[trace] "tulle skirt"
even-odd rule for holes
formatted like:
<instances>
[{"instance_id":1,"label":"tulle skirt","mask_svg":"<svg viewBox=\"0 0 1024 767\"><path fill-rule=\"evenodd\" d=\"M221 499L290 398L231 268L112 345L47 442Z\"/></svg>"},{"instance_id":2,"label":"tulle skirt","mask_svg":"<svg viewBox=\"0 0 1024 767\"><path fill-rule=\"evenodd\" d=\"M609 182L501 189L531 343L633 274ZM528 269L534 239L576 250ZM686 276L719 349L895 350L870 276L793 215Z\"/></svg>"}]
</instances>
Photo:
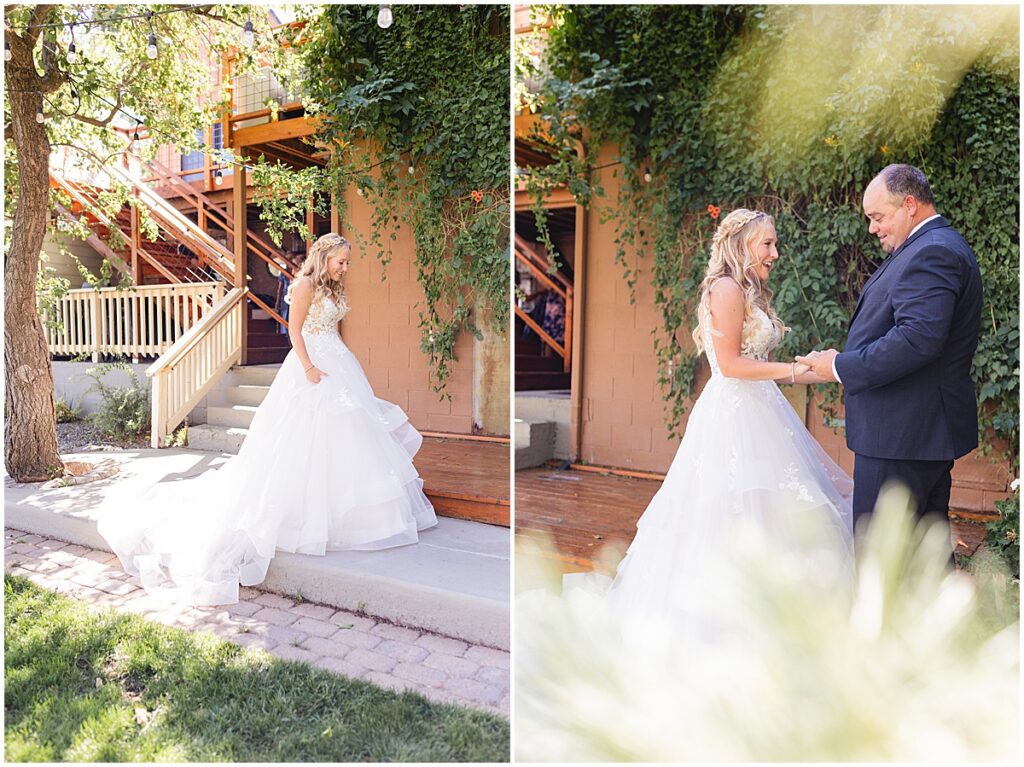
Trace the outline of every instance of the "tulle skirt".
<instances>
[{"instance_id":1,"label":"tulle skirt","mask_svg":"<svg viewBox=\"0 0 1024 767\"><path fill-rule=\"evenodd\" d=\"M665 480L637 524L637 532L611 583L590 577L566 576L564 586L606 590L607 607L625 616L643 616L647 625L656 618L693 637L714 638L729 630L729 606L738 596L730 590L743 582L736 571L741 547L753 536L776 552L781 567L792 560L819 565L822 578L841 579L852 574L852 481L811 436L774 382L732 379L716 374L711 378L692 409L683 438Z\"/></svg>"},{"instance_id":2,"label":"tulle skirt","mask_svg":"<svg viewBox=\"0 0 1024 767\"><path fill-rule=\"evenodd\" d=\"M115 499L100 519L99 529L128 572L138 576L147 591L190 605L237 603L239 586L261 583L276 550L322 556L327 550L374 550L416 543L419 531L438 523L412 460L423 441L400 407L375 397L359 363L335 333L303 335L311 362L327 374L317 385L309 383L294 351L289 353L254 418L239 453L222 467L192 480L156 485L143 497Z\"/></svg>"}]
</instances>

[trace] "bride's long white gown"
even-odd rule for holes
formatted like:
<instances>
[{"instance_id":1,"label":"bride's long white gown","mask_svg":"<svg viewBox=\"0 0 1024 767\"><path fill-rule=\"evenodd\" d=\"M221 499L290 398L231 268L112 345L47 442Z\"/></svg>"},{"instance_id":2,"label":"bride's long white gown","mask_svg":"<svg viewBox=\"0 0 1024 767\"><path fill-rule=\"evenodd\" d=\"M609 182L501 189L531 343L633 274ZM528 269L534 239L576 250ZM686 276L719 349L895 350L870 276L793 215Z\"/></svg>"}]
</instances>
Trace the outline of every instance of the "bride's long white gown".
<instances>
[{"instance_id":1,"label":"bride's long white gown","mask_svg":"<svg viewBox=\"0 0 1024 767\"><path fill-rule=\"evenodd\" d=\"M325 296L313 301L301 332L312 364L327 374L316 386L308 381L295 351L289 352L254 418L239 453L217 471L209 471L193 480L155 486L146 497L118 502L100 518L99 529L128 572L139 576L146 591L193 605L237 603L239 585L254 585L263 581L276 550L321 556L328 550L374 550L416 543L419 531L438 523L412 460L423 441L400 407L375 397L360 365L337 333L337 324L347 312Z\"/></svg>"},{"instance_id":2,"label":"bride's long white gown","mask_svg":"<svg viewBox=\"0 0 1024 767\"><path fill-rule=\"evenodd\" d=\"M721 614L742 534L754 531L765 536L780 557L816 556L825 546L838 570L852 571L852 480L816 443L774 381L746 381L723 376L717 362L708 321L704 341L712 375L692 408L680 446L663 484L637 523L637 532L606 594L610 607L649 618L661 618L692 635L717 636L715 614ZM764 312L757 309L744 322L740 354L751 359L766 360L782 337ZM809 542L806 527L817 522L823 535Z\"/></svg>"}]
</instances>

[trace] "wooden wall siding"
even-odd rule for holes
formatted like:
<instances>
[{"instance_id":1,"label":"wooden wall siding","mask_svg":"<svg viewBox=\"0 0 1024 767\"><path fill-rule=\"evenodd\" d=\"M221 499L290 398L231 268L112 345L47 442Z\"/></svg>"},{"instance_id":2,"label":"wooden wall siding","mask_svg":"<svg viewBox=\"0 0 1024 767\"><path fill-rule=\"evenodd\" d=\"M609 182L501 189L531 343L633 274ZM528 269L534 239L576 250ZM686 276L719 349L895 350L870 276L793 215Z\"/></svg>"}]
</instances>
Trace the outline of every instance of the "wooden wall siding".
<instances>
[{"instance_id":1,"label":"wooden wall siding","mask_svg":"<svg viewBox=\"0 0 1024 767\"><path fill-rule=\"evenodd\" d=\"M342 336L365 370L376 395L403 407L416 429L463 434L473 433L473 339L464 334L456 346L457 361L448 382L451 401L442 400L430 389L428 358L420 351L419 306L425 300L417 278L414 242L408 228L402 227L393 246L393 258L387 269L387 280L383 280L383 269L375 253L354 248L345 286L351 310L342 324ZM352 228L365 238L369 238L372 210L365 200L350 189L346 198ZM355 232L342 230L342 234L353 241Z\"/></svg>"}]
</instances>

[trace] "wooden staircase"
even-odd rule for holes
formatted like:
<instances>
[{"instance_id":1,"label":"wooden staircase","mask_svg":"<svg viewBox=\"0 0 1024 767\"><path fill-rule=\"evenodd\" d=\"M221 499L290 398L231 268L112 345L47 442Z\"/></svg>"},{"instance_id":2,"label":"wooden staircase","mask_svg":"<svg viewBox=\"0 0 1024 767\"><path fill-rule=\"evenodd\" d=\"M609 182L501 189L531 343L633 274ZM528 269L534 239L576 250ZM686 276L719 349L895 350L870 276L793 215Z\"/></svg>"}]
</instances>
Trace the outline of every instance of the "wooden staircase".
<instances>
[{"instance_id":1,"label":"wooden staircase","mask_svg":"<svg viewBox=\"0 0 1024 767\"><path fill-rule=\"evenodd\" d=\"M57 205L58 214L69 221L85 225L92 234L86 241L119 270L131 276L133 284L144 285L208 282L212 279L223 281L228 287L234 283L234 254L212 239L187 216L170 205L140 181L112 168L109 175L130 188L156 228L141 226L139 210L127 203L112 218L106 215L100 202L101 189L69 179L51 169L51 186L60 191L69 203ZM279 312L252 293L246 293L246 361L253 365L283 361L290 348L286 322ZM152 162L148 167L158 178L171 178L175 194L191 203L199 220L213 223L232 237L235 223L223 208L173 175L165 176L166 169ZM292 277L297 271L298 263L254 233L246 231L247 256L259 259ZM198 257L198 265L193 261L191 253Z\"/></svg>"}]
</instances>

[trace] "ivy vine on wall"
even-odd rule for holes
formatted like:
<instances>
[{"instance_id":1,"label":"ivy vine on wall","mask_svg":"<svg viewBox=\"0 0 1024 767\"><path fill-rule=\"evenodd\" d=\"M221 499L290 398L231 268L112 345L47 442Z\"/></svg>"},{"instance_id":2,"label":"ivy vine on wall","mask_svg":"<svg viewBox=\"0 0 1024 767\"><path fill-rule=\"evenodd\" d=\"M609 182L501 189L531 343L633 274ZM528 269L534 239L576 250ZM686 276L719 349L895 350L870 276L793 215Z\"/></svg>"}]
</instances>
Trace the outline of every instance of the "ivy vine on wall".
<instances>
[{"instance_id":1,"label":"ivy vine on wall","mask_svg":"<svg viewBox=\"0 0 1024 767\"><path fill-rule=\"evenodd\" d=\"M415 262L424 297L420 314L421 350L429 356L435 391L442 392L454 361L456 341L464 331L479 337L485 325L504 335L508 321L509 230L508 115L509 7L497 5L395 6L393 25L384 30L377 25L377 5L331 5L292 36L304 68L307 111L318 116L317 141L331 149L327 167L292 173L264 163L256 164L256 183L274 191L260 198L271 233L279 236L284 227L302 231L306 201L312 198L323 214L332 194L344 222L344 190L354 187L374 210L370 234L353 243L389 263L398 227L407 227L415 241ZM299 184L301 193L279 195L282 188L290 191Z\"/></svg>"},{"instance_id":2,"label":"ivy vine on wall","mask_svg":"<svg viewBox=\"0 0 1024 767\"><path fill-rule=\"evenodd\" d=\"M542 227L544 193L561 184L615 225L616 257L630 286L647 271L662 319L654 344L670 429L677 430L691 396L697 360L688 341L717 212L743 206L765 209L775 216L782 256L772 277L777 309L790 327L780 355L843 344L852 310L863 284L884 256L868 232L859 201L865 184L886 164L903 161L922 168L932 182L939 209L969 240L978 258L985 285L984 325L973 369L981 407L982 443L991 446L993 434L1006 443L1006 455L1017 465L1019 340L1018 286L1019 52L1017 10L910 6L572 6L539 6L551 26L536 33L544 37L543 56L517 55L517 76L540 84L520 91L521 105L542 117L531 140L548 148L553 164L530 169L525 177ZM617 149L618 196L609 200L597 180L596 150L609 143ZM819 387L832 403L837 387ZM582 160L575 151L580 140L586 149Z\"/></svg>"}]
</instances>

